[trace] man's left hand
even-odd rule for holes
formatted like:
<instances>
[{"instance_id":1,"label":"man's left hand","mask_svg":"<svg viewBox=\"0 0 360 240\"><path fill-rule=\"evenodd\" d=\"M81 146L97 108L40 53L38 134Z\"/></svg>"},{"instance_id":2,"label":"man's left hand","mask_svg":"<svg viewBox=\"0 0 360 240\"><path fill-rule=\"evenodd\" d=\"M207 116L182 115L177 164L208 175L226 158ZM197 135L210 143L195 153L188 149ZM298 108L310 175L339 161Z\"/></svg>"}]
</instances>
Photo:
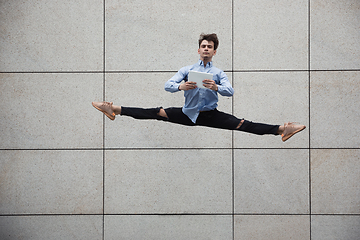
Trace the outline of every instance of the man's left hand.
<instances>
[{"instance_id":1,"label":"man's left hand","mask_svg":"<svg viewBox=\"0 0 360 240\"><path fill-rule=\"evenodd\" d=\"M203 79L204 87L205 87L212 90L217 91L218 89L218 87L214 80L205 79L204 81Z\"/></svg>"}]
</instances>

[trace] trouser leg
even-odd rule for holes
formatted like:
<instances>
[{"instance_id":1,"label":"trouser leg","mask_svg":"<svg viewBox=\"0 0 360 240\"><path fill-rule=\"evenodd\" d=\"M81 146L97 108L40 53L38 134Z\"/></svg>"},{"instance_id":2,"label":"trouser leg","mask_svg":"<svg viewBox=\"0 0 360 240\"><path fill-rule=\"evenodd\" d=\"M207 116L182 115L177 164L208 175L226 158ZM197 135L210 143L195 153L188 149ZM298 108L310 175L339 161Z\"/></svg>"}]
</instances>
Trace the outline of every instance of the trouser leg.
<instances>
[{"instance_id":1,"label":"trouser leg","mask_svg":"<svg viewBox=\"0 0 360 240\"><path fill-rule=\"evenodd\" d=\"M121 110L121 115L132 117L136 119L149 119L164 120L168 120L167 118L163 117L158 114L161 108L162 107L154 108L143 108L127 107L123 107L122 105Z\"/></svg>"},{"instance_id":2,"label":"trouser leg","mask_svg":"<svg viewBox=\"0 0 360 240\"><path fill-rule=\"evenodd\" d=\"M137 119L148 119L161 120L173 123L190 126L194 126L195 124L182 112L182 108L178 107L167 108L163 110L165 110L167 117L167 118L159 115L160 109L162 109L162 107L154 108L147 108L127 107L123 107L122 105L121 110L121 115L126 116L128 116Z\"/></svg>"},{"instance_id":3,"label":"trouser leg","mask_svg":"<svg viewBox=\"0 0 360 240\"><path fill-rule=\"evenodd\" d=\"M255 123L250 121L244 120L240 127L238 128L241 121L242 120L230 114L219 111L216 109L200 113L196 125L232 130L237 130L254 134L259 135L269 134L278 135L277 133L280 125L273 125L261 123Z\"/></svg>"},{"instance_id":4,"label":"trouser leg","mask_svg":"<svg viewBox=\"0 0 360 240\"><path fill-rule=\"evenodd\" d=\"M255 123L250 121L244 120L244 121L238 130L254 134L260 135L269 134L278 135L278 133L279 125L273 125L261 123Z\"/></svg>"},{"instance_id":5,"label":"trouser leg","mask_svg":"<svg viewBox=\"0 0 360 240\"><path fill-rule=\"evenodd\" d=\"M191 121L187 115L186 115L182 112L182 108L178 107L172 107L170 108L166 108L165 110L166 114L168 117L168 122L189 126L195 126L196 124Z\"/></svg>"},{"instance_id":6,"label":"trouser leg","mask_svg":"<svg viewBox=\"0 0 360 240\"><path fill-rule=\"evenodd\" d=\"M197 125L223 129L231 130L235 130L236 128L239 124L241 120L230 114L219 111L215 109L210 111L200 112L200 113L196 122Z\"/></svg>"}]
</instances>

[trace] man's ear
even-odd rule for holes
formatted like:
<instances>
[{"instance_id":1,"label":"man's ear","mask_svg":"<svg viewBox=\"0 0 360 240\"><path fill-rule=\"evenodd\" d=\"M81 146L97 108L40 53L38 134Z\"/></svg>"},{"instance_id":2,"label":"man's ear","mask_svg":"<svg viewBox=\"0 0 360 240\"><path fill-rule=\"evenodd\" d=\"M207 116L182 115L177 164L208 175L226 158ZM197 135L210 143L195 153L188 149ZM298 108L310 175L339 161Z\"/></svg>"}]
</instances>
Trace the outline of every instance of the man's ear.
<instances>
[{"instance_id":1,"label":"man's ear","mask_svg":"<svg viewBox=\"0 0 360 240\"><path fill-rule=\"evenodd\" d=\"M200 47L198 50L198 54L200 54Z\"/></svg>"},{"instance_id":2,"label":"man's ear","mask_svg":"<svg viewBox=\"0 0 360 240\"><path fill-rule=\"evenodd\" d=\"M214 55L216 55L217 50L214 50Z\"/></svg>"}]
</instances>

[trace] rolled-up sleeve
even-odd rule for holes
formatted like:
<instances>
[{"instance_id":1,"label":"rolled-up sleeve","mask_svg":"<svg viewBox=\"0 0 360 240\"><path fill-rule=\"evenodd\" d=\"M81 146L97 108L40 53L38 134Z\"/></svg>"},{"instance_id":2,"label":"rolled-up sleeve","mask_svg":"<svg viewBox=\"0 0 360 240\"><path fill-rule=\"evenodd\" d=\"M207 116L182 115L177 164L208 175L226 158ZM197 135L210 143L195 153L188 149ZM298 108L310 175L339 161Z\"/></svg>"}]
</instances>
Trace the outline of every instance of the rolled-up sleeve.
<instances>
[{"instance_id":1,"label":"rolled-up sleeve","mask_svg":"<svg viewBox=\"0 0 360 240\"><path fill-rule=\"evenodd\" d=\"M165 90L169 92L176 92L181 91L178 89L180 84L184 79L187 75L186 67L183 67L170 79L165 83Z\"/></svg>"},{"instance_id":2,"label":"rolled-up sleeve","mask_svg":"<svg viewBox=\"0 0 360 240\"><path fill-rule=\"evenodd\" d=\"M218 93L223 96L233 96L234 92L234 90L231 85L226 74L222 71L220 74L220 84L218 86Z\"/></svg>"}]
</instances>

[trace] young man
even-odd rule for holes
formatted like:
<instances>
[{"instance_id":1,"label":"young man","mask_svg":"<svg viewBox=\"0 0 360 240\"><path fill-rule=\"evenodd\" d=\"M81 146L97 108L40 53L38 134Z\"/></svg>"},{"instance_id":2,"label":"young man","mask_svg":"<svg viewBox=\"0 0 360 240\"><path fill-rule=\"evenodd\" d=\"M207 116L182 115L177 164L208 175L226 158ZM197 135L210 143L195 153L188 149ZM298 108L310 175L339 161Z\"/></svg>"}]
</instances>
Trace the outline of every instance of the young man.
<instances>
[{"instance_id":1,"label":"young man","mask_svg":"<svg viewBox=\"0 0 360 240\"><path fill-rule=\"evenodd\" d=\"M219 42L216 34L200 34L198 53L201 59L195 64L181 68L172 78L165 83L165 90L172 93L180 91L184 91L185 103L182 108L175 107L164 109L162 107L156 108L147 108L149 109L131 107L117 106L110 102L93 102L92 105L113 121L116 115L120 115L129 116L138 119L155 119L184 125L191 126L204 126L232 130L238 130L259 135L270 134L282 136L282 141L286 141L295 134L306 128L304 125L299 125L292 123L285 123L284 126L256 123L242 119L239 119L232 115L217 110L218 93L223 96L232 96L234 91L225 73L221 70L213 66L212 59L216 53ZM203 84L204 88L198 88L195 82L188 81L189 70L209 73L213 74L213 79L204 79Z\"/></svg>"}]
</instances>

